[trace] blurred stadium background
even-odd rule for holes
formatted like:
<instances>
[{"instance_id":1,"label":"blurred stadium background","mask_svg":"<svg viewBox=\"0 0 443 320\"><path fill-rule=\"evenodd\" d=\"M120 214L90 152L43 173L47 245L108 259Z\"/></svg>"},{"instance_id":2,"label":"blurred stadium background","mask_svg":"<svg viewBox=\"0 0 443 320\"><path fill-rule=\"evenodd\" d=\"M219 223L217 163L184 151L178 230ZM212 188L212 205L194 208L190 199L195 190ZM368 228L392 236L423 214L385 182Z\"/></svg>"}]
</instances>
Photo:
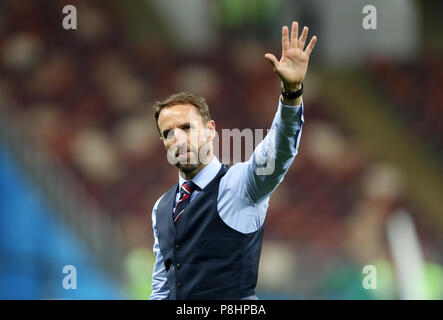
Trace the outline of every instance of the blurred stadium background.
<instances>
[{"instance_id":1,"label":"blurred stadium background","mask_svg":"<svg viewBox=\"0 0 443 320\"><path fill-rule=\"evenodd\" d=\"M442 2L402 0L378 1L201 0L61 1L1 0L0 6L0 299L148 299L153 265L151 212L155 201L177 178L177 171L168 164L162 144L158 138L150 106L153 101L182 90L195 91L207 98L219 132L224 128L268 128L275 113L280 85L263 55L267 52L281 54L281 26L297 20L319 38L305 82L305 122L299 155L271 200L267 217L257 293L261 299L443 299L443 128L443 53ZM69 3L77 7L78 30L62 29L62 8ZM376 6L378 30L362 29L363 8L368 3ZM77 270L77 290L65 290L62 285L64 265L74 265ZM365 265L375 265L377 272L377 290L363 289Z\"/></svg>"}]
</instances>

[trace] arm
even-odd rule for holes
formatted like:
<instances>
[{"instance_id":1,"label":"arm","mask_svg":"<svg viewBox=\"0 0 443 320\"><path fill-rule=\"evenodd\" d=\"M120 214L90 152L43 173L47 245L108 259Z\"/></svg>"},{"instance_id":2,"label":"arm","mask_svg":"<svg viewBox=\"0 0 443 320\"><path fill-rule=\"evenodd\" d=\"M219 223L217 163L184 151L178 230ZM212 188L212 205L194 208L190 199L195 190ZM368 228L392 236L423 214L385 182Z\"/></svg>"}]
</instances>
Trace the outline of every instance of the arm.
<instances>
[{"instance_id":1,"label":"arm","mask_svg":"<svg viewBox=\"0 0 443 320\"><path fill-rule=\"evenodd\" d=\"M167 276L165 267L163 257L160 251L158 240L158 233L156 225L156 212L158 204L161 199L160 197L155 204L153 209L152 216L153 229L155 241L153 248L154 253L156 260L154 266L152 278L152 292L149 300L165 300L169 299L169 290L167 282Z\"/></svg>"},{"instance_id":2,"label":"arm","mask_svg":"<svg viewBox=\"0 0 443 320\"><path fill-rule=\"evenodd\" d=\"M303 121L303 103L299 106L288 106L282 105L280 100L278 109L270 130L266 137L256 148L248 161L238 163L232 166L221 180L218 202L218 210L221 218L228 226L242 233L251 233L259 229L264 224L270 194L274 191L282 180L289 167L297 154Z\"/></svg>"},{"instance_id":3,"label":"arm","mask_svg":"<svg viewBox=\"0 0 443 320\"><path fill-rule=\"evenodd\" d=\"M283 180L284 176L297 155L304 121L303 114L303 102L297 106L292 106L284 105L280 99L278 109L269 132L261 143L256 148L244 167L243 182L243 190L246 196L252 203L256 204L260 202L271 194Z\"/></svg>"},{"instance_id":4,"label":"arm","mask_svg":"<svg viewBox=\"0 0 443 320\"><path fill-rule=\"evenodd\" d=\"M263 141L258 145L251 158L247 163L244 179L244 191L248 199L255 204L268 197L275 189L282 180L298 151L303 121L303 104L301 96L295 99L288 100L281 96L278 109L270 131ZM264 57L271 62L274 72L279 76L284 91L288 92L298 90L306 75L310 55L318 39L314 36L304 51L304 48L309 28L305 27L298 38L298 23L293 21L291 37L289 40L289 31L285 25L282 29L282 56L279 62L274 55L267 53Z\"/></svg>"}]
</instances>

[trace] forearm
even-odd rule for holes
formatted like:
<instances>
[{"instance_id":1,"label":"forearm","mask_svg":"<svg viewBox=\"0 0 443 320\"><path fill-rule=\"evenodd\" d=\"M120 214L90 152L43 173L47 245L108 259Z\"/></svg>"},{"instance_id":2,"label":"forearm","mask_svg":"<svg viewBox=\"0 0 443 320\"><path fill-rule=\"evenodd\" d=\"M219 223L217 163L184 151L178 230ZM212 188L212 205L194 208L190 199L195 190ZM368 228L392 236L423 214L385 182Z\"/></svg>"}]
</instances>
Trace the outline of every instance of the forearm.
<instances>
[{"instance_id":1,"label":"forearm","mask_svg":"<svg viewBox=\"0 0 443 320\"><path fill-rule=\"evenodd\" d=\"M304 123L303 114L303 104L302 100L299 106L289 106L280 104L272 125L271 129L263 141L257 147L248 163L248 171L246 187L247 196L252 202L257 203L270 195L281 182L283 178L293 161L298 151L300 141L302 125Z\"/></svg>"},{"instance_id":2,"label":"forearm","mask_svg":"<svg viewBox=\"0 0 443 320\"><path fill-rule=\"evenodd\" d=\"M162 255L161 255L157 239L156 240L154 246L154 254L156 259L153 271L152 280L152 292L150 296L150 300L167 300L169 295L169 290L167 282L167 276Z\"/></svg>"},{"instance_id":3,"label":"forearm","mask_svg":"<svg viewBox=\"0 0 443 320\"><path fill-rule=\"evenodd\" d=\"M154 238L153 252L155 257L155 262L153 270L152 279L152 291L150 296L150 300L164 300L168 299L169 295L169 290L167 280L167 272L164 265L164 259L161 253L158 238L158 232L156 224L156 215L157 207L162 197L157 200L154 206L152 214L152 222Z\"/></svg>"}]
</instances>

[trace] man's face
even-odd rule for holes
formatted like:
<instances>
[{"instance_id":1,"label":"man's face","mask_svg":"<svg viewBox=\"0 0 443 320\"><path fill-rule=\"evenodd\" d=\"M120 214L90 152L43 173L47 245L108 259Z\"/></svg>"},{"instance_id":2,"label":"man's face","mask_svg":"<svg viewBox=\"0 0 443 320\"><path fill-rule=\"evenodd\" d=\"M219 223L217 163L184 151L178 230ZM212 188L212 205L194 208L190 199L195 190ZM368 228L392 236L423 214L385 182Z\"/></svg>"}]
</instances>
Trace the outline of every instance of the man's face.
<instances>
[{"instance_id":1,"label":"man's face","mask_svg":"<svg viewBox=\"0 0 443 320\"><path fill-rule=\"evenodd\" d=\"M195 106L188 104L180 104L164 108L160 113L158 120L158 124L161 134L161 138L167 151L168 161L176 166L183 172L188 173L195 171L208 162L212 154L212 141L215 135L215 124L213 120L204 123L203 117L200 114Z\"/></svg>"}]
</instances>

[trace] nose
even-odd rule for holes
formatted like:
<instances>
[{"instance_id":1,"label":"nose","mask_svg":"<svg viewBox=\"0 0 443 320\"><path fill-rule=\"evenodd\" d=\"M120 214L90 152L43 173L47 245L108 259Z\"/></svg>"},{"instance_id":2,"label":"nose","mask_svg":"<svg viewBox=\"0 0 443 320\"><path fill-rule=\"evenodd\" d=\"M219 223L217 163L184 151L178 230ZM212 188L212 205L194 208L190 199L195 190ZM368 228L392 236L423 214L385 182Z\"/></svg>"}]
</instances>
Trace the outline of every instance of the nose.
<instances>
[{"instance_id":1,"label":"nose","mask_svg":"<svg viewBox=\"0 0 443 320\"><path fill-rule=\"evenodd\" d=\"M180 153L184 152L188 149L188 145L187 134L182 130L178 130L174 132L174 137L175 139L174 144L176 152Z\"/></svg>"}]
</instances>

